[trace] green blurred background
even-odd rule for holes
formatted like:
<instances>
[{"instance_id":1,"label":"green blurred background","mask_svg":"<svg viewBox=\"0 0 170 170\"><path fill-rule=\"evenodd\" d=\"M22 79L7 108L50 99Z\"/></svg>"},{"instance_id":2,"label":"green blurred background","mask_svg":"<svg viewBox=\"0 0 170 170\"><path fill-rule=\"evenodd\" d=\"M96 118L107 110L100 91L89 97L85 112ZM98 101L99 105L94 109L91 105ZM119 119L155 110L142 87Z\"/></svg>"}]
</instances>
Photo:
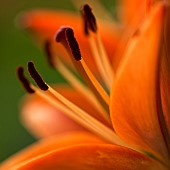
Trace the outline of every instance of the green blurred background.
<instances>
[{"instance_id":1,"label":"green blurred background","mask_svg":"<svg viewBox=\"0 0 170 170\"><path fill-rule=\"evenodd\" d=\"M34 142L35 140L22 126L19 119L19 109L18 105L21 98L25 93L17 79L15 71L17 66L20 65L26 66L27 61L34 60L39 70L47 82L55 82L57 75L57 73L49 69L47 65L43 54L40 49L36 47L32 40L30 36L23 31L17 29L14 22L17 15L19 13L22 11L39 8L65 9L73 10L73 6L69 0L31 0L0 0L0 78L1 76L0 85L0 148L0 162L7 158L10 155L18 151L22 148ZM111 2L106 1L102 0L108 8L113 8L113 1ZM109 5L112 4L112 6Z\"/></svg>"}]
</instances>

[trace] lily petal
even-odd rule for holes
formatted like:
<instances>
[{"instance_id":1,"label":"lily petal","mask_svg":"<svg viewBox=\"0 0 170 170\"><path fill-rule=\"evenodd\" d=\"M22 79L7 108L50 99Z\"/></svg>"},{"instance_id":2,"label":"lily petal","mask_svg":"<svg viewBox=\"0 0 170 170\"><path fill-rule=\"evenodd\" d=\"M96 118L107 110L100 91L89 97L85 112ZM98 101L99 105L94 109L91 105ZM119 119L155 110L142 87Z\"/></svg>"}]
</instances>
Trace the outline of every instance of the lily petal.
<instances>
[{"instance_id":1,"label":"lily petal","mask_svg":"<svg viewBox=\"0 0 170 170\"><path fill-rule=\"evenodd\" d=\"M116 68L119 67L120 60L122 59L124 52L125 49L132 36L142 24L149 13L151 9L152 0L121 0L119 1L120 11L120 20L123 27L119 45L118 44L118 48L116 52L116 56L115 59L118 59L114 61L116 66L115 66Z\"/></svg>"},{"instance_id":2,"label":"lily petal","mask_svg":"<svg viewBox=\"0 0 170 170\"><path fill-rule=\"evenodd\" d=\"M160 86L161 100L163 113L162 116L163 116L161 120L163 125L165 125L161 128L163 128L165 137L167 141L168 142L170 141L170 89L169 91L170 84L170 80L169 76L170 70L170 63L169 59L167 55L164 50L164 52L162 56L161 64L160 79ZM170 145L169 144L169 143L166 144Z\"/></svg>"},{"instance_id":3,"label":"lily petal","mask_svg":"<svg viewBox=\"0 0 170 170\"><path fill-rule=\"evenodd\" d=\"M120 7L121 11L120 15L122 22L126 28L126 29L128 28L132 30L136 30L137 26L138 27L140 23L141 24L145 17L147 12L149 12L146 10L149 10L151 3L152 0L124 0L120 0Z\"/></svg>"},{"instance_id":4,"label":"lily petal","mask_svg":"<svg viewBox=\"0 0 170 170\"><path fill-rule=\"evenodd\" d=\"M55 55L65 57L66 61L70 64L70 60L67 53L63 48L60 43L56 43L54 40L54 36L57 30L62 26L70 26L74 28L75 35L77 40L78 40L83 57L85 61L89 63L89 67L94 70L95 63L91 53L88 41L86 37L83 32L84 29L83 26L82 20L80 16L76 15L72 12L60 11L56 12L56 11L41 10L37 10L35 11L31 11L21 16L20 23L21 27L31 31L36 38L42 43L40 44L44 44L44 40L45 41L50 39L53 43L53 50ZM99 21L98 26L99 24L99 30L101 34L102 40L106 49L107 52L110 59L113 60L114 51L115 51L118 42L120 33L116 27L115 29L115 26L110 24L109 22Z\"/></svg>"},{"instance_id":5,"label":"lily petal","mask_svg":"<svg viewBox=\"0 0 170 170\"><path fill-rule=\"evenodd\" d=\"M161 83L160 87L161 89L161 95L163 111L167 128L169 136L170 138L170 87L170 79L169 75L170 71L170 58L169 60L170 52L170 36L169 32L170 28L170 14L169 9L170 11L170 7L167 7L166 19L165 28L164 32L165 31L164 35L165 39L165 44L164 52L162 57L160 81Z\"/></svg>"},{"instance_id":6,"label":"lily petal","mask_svg":"<svg viewBox=\"0 0 170 170\"><path fill-rule=\"evenodd\" d=\"M52 106L46 101L40 97L36 95L29 95L23 100L21 112L21 117L23 124L34 136L39 137L46 137L70 131L79 130L85 130L82 126L77 124L77 123L66 116L61 112L63 111L58 110ZM104 121L100 114L88 100L82 95L75 90L65 85L59 85L54 88L61 94L81 108L94 117L107 125L106 121Z\"/></svg>"},{"instance_id":7,"label":"lily petal","mask_svg":"<svg viewBox=\"0 0 170 170\"><path fill-rule=\"evenodd\" d=\"M13 168L15 168L21 170L41 169L70 170L79 170L81 167L81 170L104 170L102 169L111 170L115 169L134 170L144 170L142 169L150 170L154 169L155 170L159 169L160 170L163 168L161 167L145 156L138 153L129 149L118 146L110 145L104 144L106 145L98 144L85 144L83 145L79 145L62 149L60 150L55 150L39 156L24 162L21 164Z\"/></svg>"},{"instance_id":8,"label":"lily petal","mask_svg":"<svg viewBox=\"0 0 170 170\"><path fill-rule=\"evenodd\" d=\"M49 138L45 138L32 145L25 149L21 151L7 160L1 164L0 169L5 170L12 168L10 169L15 169L14 166L27 160L42 154L48 153L50 151L62 150L64 148L70 146L79 145L85 143L93 144L94 142L95 144L104 143L104 141L87 132L81 131L79 132L66 133L59 136L54 136Z\"/></svg>"},{"instance_id":9,"label":"lily petal","mask_svg":"<svg viewBox=\"0 0 170 170\"><path fill-rule=\"evenodd\" d=\"M163 20L165 7L163 3L159 2L160 3L156 3L147 19L144 24L138 32L133 36L120 67L118 71L117 78L113 87L111 95L111 117L115 130L121 138L129 143L138 147L143 151L156 152L166 158L168 157L167 149L161 132L157 114L156 91L156 85L158 77L159 53L160 49Z\"/></svg>"}]
</instances>

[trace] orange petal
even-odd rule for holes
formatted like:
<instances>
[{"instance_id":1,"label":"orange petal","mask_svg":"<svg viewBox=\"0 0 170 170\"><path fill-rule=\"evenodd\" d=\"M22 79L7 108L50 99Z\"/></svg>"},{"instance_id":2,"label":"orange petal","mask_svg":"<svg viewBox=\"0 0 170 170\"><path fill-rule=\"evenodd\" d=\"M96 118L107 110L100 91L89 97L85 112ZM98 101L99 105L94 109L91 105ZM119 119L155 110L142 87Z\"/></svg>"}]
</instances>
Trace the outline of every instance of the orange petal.
<instances>
[{"instance_id":1,"label":"orange petal","mask_svg":"<svg viewBox=\"0 0 170 170\"><path fill-rule=\"evenodd\" d=\"M155 4L149 16L144 23L140 30L135 34L130 43L125 54L124 59L121 66L118 71L116 80L112 90L111 97L111 117L113 125L116 131L120 137L129 143L138 147L144 151L156 152L163 156L167 159L167 152L163 137L161 132L157 113L156 92L158 75L159 59L159 54L161 41L161 36L165 6L162 2L160 2Z\"/></svg>"},{"instance_id":2,"label":"orange petal","mask_svg":"<svg viewBox=\"0 0 170 170\"><path fill-rule=\"evenodd\" d=\"M27 13L22 16L21 20L20 25L24 28L31 31L38 40L39 40L43 45L45 40L50 39L53 41L53 50L55 55L64 57L66 61L70 64L70 60L67 53L60 43L56 43L54 40L54 36L55 36L57 30L62 26L69 26L73 27L75 34L76 38L78 41L83 57L88 63L90 68L94 70L96 70L96 66L95 69L94 69L95 63L91 53L88 41L83 32L83 24L82 22L81 15L75 15L74 13L68 12L40 10L36 10ZM109 23L107 22L103 22L99 21L99 29L105 47L109 57L112 59L116 48L119 37L119 33L115 27Z\"/></svg>"},{"instance_id":3,"label":"orange petal","mask_svg":"<svg viewBox=\"0 0 170 170\"><path fill-rule=\"evenodd\" d=\"M81 125L77 124L77 123L66 116L59 110L58 110L52 106L46 101L40 97L36 95L30 95L25 98L21 111L22 115L22 121L24 126L34 135L38 137L47 137L53 135L59 134L70 131L77 130L85 130ZM91 115L97 119L101 121L106 124L106 122L101 118L100 114L88 100L75 90L69 87L62 85L58 86L55 86L55 89L61 94Z\"/></svg>"},{"instance_id":4,"label":"orange petal","mask_svg":"<svg viewBox=\"0 0 170 170\"><path fill-rule=\"evenodd\" d=\"M161 88L161 95L163 111L167 128L169 136L170 138L170 87L169 89L170 85L170 58L169 60L170 52L170 11L170 7L168 7L167 10L165 29L164 38L165 41L164 46L165 44L164 53L162 57L161 70L160 80L161 84L160 86Z\"/></svg>"},{"instance_id":5,"label":"orange petal","mask_svg":"<svg viewBox=\"0 0 170 170\"><path fill-rule=\"evenodd\" d=\"M153 0L121 0L119 1L120 5L120 19L122 23L123 27L120 43L119 42L118 48L116 52L115 61L114 67L117 68L119 65L121 59L122 59L124 52L125 48L130 40L131 37L141 25L142 24L149 13L151 8L151 5Z\"/></svg>"},{"instance_id":6,"label":"orange petal","mask_svg":"<svg viewBox=\"0 0 170 170\"><path fill-rule=\"evenodd\" d=\"M161 119L161 120L164 125L162 128L163 128L167 142L169 142L170 138L170 88L169 90L170 84L170 76L169 78L170 70L170 64L169 57L164 53L162 56L161 65L160 82L160 86L161 98L163 114L164 117L161 117L165 119ZM169 146L170 144L170 143L168 144Z\"/></svg>"},{"instance_id":7,"label":"orange petal","mask_svg":"<svg viewBox=\"0 0 170 170\"><path fill-rule=\"evenodd\" d=\"M84 145L79 145L59 150L52 151L29 160L22 163L14 168L21 170L43 169L68 170L105 170L121 169L124 170L144 170L142 169L149 170L160 170L164 168L160 166L156 163L145 156L138 153L129 149L118 146L111 145L91 144L86 144Z\"/></svg>"},{"instance_id":8,"label":"orange petal","mask_svg":"<svg viewBox=\"0 0 170 170\"><path fill-rule=\"evenodd\" d=\"M79 145L82 144L87 143L91 144L95 143L104 143L102 140L91 134L86 132L81 131L79 132L75 132L63 134L59 136L55 137L55 136L49 138L45 138L32 145L25 149L21 151L7 160L1 164L0 169L5 170L9 169L18 164L28 160L29 159L33 158L39 155L47 153L52 151L61 150L66 147L71 146Z\"/></svg>"},{"instance_id":9,"label":"orange petal","mask_svg":"<svg viewBox=\"0 0 170 170\"><path fill-rule=\"evenodd\" d=\"M120 0L120 7L121 11L120 16L122 21L126 28L128 27L129 28L133 30L135 30L142 22L146 16L150 9L151 4L153 0L124 0Z\"/></svg>"}]
</instances>

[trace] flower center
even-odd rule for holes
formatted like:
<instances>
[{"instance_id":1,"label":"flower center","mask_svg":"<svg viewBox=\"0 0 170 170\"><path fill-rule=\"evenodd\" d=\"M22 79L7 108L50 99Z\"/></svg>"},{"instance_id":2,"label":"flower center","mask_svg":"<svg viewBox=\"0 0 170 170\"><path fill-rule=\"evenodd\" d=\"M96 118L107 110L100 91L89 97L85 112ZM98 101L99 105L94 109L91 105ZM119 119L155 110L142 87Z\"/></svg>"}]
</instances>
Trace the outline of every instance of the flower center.
<instances>
[{"instance_id":1,"label":"flower center","mask_svg":"<svg viewBox=\"0 0 170 170\"><path fill-rule=\"evenodd\" d=\"M84 95L95 107L99 112L105 121L110 125L111 124L108 112L109 108L109 96L105 89L102 85L97 79L84 60L81 54L78 43L75 37L72 29L68 27L62 27L57 33L56 37L56 41L62 43L67 50L71 56L73 62L83 76L85 81L90 86L88 87L78 79L74 73L69 70L69 69L62 59L58 57L54 57L51 51L51 42L46 40L45 45L45 51L48 57L48 60L51 66L57 69L64 77L73 87ZM122 141L117 135L114 130L105 125L90 115L85 111L70 101L55 90L49 85L44 81L34 66L33 62L28 62L28 71L38 86L39 88L30 83L24 74L24 69L20 66L17 71L19 79L28 93L34 93L40 96L63 113L78 123L99 136L107 141L107 142L131 148L131 147ZM113 79L114 75L113 69L106 53L104 47L97 29L96 20L89 6L85 5L82 11L87 38L88 38L92 53L97 64L98 69L101 74L101 78L106 88L110 91L111 84L113 83ZM95 36L91 36L92 32Z\"/></svg>"}]
</instances>

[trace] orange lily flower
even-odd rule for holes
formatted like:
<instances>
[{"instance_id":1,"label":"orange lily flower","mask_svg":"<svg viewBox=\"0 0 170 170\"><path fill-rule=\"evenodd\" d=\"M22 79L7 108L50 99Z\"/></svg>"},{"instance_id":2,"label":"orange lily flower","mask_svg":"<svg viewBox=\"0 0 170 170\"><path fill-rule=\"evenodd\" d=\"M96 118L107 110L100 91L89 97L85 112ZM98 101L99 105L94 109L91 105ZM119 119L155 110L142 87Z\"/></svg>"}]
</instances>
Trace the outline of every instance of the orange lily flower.
<instances>
[{"instance_id":1,"label":"orange lily flower","mask_svg":"<svg viewBox=\"0 0 170 170\"><path fill-rule=\"evenodd\" d=\"M88 5L83 5L82 14L84 22L84 35L80 18L70 13L43 11L44 10L30 12L24 15L22 19L22 26L33 33L40 44L44 47L49 63L61 73L71 86L63 85L57 85L53 87L45 83L35 68L33 62L28 62L28 71L39 87L39 88L30 83L23 73L23 68L19 66L18 71L19 78L28 92L33 94L26 96L21 110L23 123L36 137L42 138L36 143L23 150L2 163L0 169L18 169L22 170L37 169L54 169L63 170L72 169L76 170L80 169L84 170L123 169L135 170L142 169L165 170L170 168L170 99L169 90L170 80L169 76L170 70L170 60L167 58L170 53L169 40L170 16L168 2L147 0L142 2L138 0L120 0L123 10L121 14L122 24L123 25L121 29L101 20L97 21L97 24L91 9ZM85 83L83 83L75 76L76 68L82 76ZM136 15L136 7L142 5Z\"/></svg>"}]
</instances>

